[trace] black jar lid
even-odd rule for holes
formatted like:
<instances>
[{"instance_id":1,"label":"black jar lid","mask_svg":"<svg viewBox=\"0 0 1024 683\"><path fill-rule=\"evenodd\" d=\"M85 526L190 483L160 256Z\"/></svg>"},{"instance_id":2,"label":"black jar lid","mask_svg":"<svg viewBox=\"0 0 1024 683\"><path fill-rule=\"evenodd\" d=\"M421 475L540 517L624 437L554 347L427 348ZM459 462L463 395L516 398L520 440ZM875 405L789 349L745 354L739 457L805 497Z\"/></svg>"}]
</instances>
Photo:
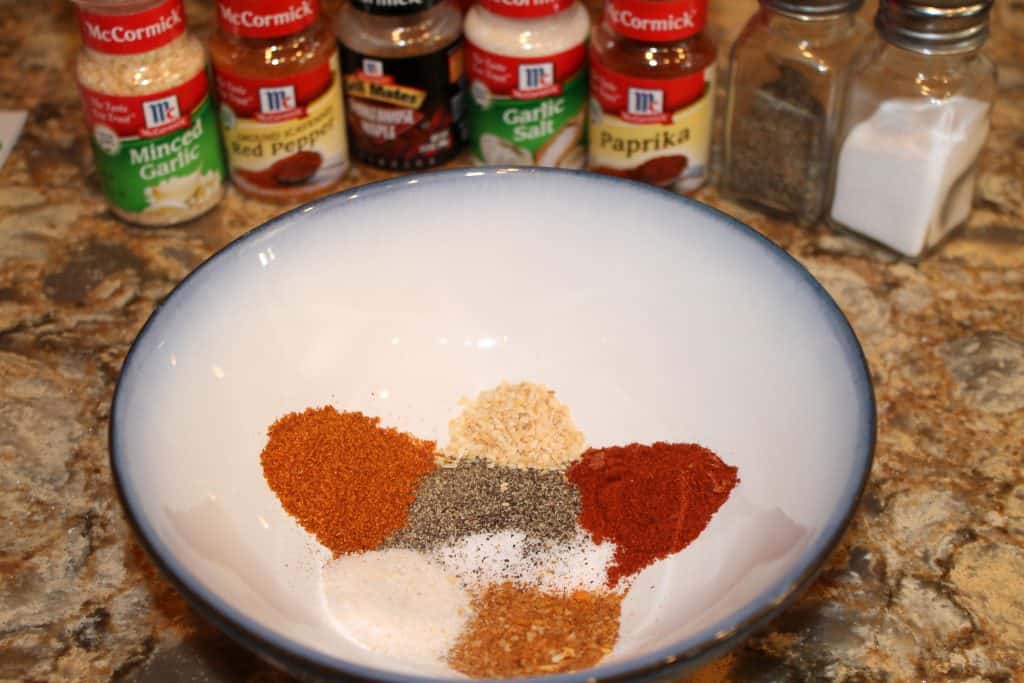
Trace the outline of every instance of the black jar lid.
<instances>
[{"instance_id":1,"label":"black jar lid","mask_svg":"<svg viewBox=\"0 0 1024 683\"><path fill-rule=\"evenodd\" d=\"M353 6L360 11L370 14L390 16L398 16L415 14L426 10L440 3L443 0L352 0Z\"/></svg>"},{"instance_id":2,"label":"black jar lid","mask_svg":"<svg viewBox=\"0 0 1024 683\"><path fill-rule=\"evenodd\" d=\"M993 0L880 0L879 8L874 22L883 38L892 44L911 50L928 54L949 54L974 50L983 45L989 35L989 17Z\"/></svg>"},{"instance_id":3,"label":"black jar lid","mask_svg":"<svg viewBox=\"0 0 1024 683\"><path fill-rule=\"evenodd\" d=\"M791 15L814 17L822 17L834 15L853 13L859 10L863 4L864 0L761 0L762 4L779 12Z\"/></svg>"}]
</instances>

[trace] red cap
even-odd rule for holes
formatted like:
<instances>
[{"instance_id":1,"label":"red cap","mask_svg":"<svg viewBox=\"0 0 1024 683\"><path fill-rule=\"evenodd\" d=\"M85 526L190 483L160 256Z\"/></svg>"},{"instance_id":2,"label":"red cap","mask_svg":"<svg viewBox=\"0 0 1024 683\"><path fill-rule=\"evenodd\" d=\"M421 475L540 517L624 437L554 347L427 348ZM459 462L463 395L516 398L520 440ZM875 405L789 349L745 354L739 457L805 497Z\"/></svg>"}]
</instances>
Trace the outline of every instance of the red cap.
<instances>
[{"instance_id":1,"label":"red cap","mask_svg":"<svg viewBox=\"0 0 1024 683\"><path fill-rule=\"evenodd\" d=\"M610 25L617 33L630 38L660 42L664 42L685 39L697 34L704 28L707 20L707 0L607 0L605 7L605 16Z\"/></svg>"},{"instance_id":2,"label":"red cap","mask_svg":"<svg viewBox=\"0 0 1024 683\"><path fill-rule=\"evenodd\" d=\"M217 0L220 27L226 32L249 38L274 38L296 33L308 27L318 19L320 12L320 0Z\"/></svg>"},{"instance_id":3,"label":"red cap","mask_svg":"<svg viewBox=\"0 0 1024 683\"><path fill-rule=\"evenodd\" d=\"M503 16L515 18L535 18L549 16L564 11L572 5L574 0L479 0L479 4L489 11Z\"/></svg>"},{"instance_id":4,"label":"red cap","mask_svg":"<svg viewBox=\"0 0 1024 683\"><path fill-rule=\"evenodd\" d=\"M78 13L83 42L89 48L109 54L131 54L147 52L167 44L185 33L186 27L182 0L165 0L154 6L140 12L110 13L79 8Z\"/></svg>"}]
</instances>

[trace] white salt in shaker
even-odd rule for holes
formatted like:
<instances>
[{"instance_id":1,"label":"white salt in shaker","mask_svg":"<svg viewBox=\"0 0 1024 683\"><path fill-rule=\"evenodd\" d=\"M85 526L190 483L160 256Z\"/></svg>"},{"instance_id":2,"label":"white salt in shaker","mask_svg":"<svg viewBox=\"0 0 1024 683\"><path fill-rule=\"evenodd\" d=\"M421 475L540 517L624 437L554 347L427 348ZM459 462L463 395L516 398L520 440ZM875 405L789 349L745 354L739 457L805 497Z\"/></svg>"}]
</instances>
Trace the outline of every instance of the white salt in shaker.
<instances>
[{"instance_id":1,"label":"white salt in shaker","mask_svg":"<svg viewBox=\"0 0 1024 683\"><path fill-rule=\"evenodd\" d=\"M967 220L972 206L978 158L989 129L989 115L996 91L995 66L979 52L987 37L991 0L881 0L875 21L879 36L858 55L847 94L834 172L833 196L828 220L834 227L855 231L912 258L918 258Z\"/></svg>"}]
</instances>

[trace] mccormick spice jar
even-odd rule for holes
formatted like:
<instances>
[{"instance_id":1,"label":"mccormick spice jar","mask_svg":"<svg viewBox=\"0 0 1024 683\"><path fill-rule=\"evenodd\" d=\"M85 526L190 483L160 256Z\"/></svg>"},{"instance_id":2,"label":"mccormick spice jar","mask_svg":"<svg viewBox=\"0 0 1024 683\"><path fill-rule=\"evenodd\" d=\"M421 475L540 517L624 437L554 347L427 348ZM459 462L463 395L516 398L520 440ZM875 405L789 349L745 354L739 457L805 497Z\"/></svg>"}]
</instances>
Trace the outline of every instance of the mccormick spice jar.
<instances>
[{"instance_id":1,"label":"mccormick spice jar","mask_svg":"<svg viewBox=\"0 0 1024 683\"><path fill-rule=\"evenodd\" d=\"M333 33L320 16L320 0L218 0L219 29L211 41L210 48L220 102L221 124L233 182L246 194L269 200L303 200L322 193L339 182L348 167L348 146L346 140L338 50Z\"/></svg>"},{"instance_id":2,"label":"mccormick spice jar","mask_svg":"<svg viewBox=\"0 0 1024 683\"><path fill-rule=\"evenodd\" d=\"M340 41L350 136L354 154L363 161L382 168L404 170L431 167L452 159L465 139L463 51L461 36L462 13L451 0L351 0L339 13L335 27Z\"/></svg>"},{"instance_id":3,"label":"mccormick spice jar","mask_svg":"<svg viewBox=\"0 0 1024 683\"><path fill-rule=\"evenodd\" d=\"M182 0L77 0L83 44L77 63L77 74L100 182L112 212L126 220L146 226L166 226L195 218L215 206L224 194L224 165L214 109L209 95L205 52L198 40L187 31Z\"/></svg>"},{"instance_id":4,"label":"mccormick spice jar","mask_svg":"<svg viewBox=\"0 0 1024 683\"><path fill-rule=\"evenodd\" d=\"M467 47L467 70L470 81L469 124L471 145L476 162L492 165L534 165L582 169L585 159L585 131L587 98L586 41L591 23L586 9L576 0L535 0L525 3L514 0L482 0L468 12L465 23Z\"/></svg>"},{"instance_id":5,"label":"mccormick spice jar","mask_svg":"<svg viewBox=\"0 0 1024 683\"><path fill-rule=\"evenodd\" d=\"M646 182L681 192L692 192L706 182L711 139L716 48L702 32L706 22L707 0L607 0L602 22L595 28L591 42L591 106L589 168L593 171Z\"/></svg>"}]
</instances>

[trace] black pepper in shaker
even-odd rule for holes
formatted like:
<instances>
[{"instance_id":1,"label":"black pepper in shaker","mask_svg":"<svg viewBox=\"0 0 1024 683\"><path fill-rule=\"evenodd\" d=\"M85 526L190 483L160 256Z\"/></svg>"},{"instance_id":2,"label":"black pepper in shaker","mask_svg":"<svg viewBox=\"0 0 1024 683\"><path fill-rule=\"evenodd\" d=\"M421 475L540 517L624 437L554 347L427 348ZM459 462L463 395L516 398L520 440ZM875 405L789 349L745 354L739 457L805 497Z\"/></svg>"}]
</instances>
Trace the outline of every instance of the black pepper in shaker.
<instances>
[{"instance_id":1,"label":"black pepper in shaker","mask_svg":"<svg viewBox=\"0 0 1024 683\"><path fill-rule=\"evenodd\" d=\"M869 33L868 27L855 15L864 0L811 0L800 2L761 0L761 7L747 24L731 51L723 164L719 177L720 190L726 197L796 221L799 225L810 226L819 220L826 206L834 139L837 129L841 99L851 57Z\"/></svg>"}]
</instances>

